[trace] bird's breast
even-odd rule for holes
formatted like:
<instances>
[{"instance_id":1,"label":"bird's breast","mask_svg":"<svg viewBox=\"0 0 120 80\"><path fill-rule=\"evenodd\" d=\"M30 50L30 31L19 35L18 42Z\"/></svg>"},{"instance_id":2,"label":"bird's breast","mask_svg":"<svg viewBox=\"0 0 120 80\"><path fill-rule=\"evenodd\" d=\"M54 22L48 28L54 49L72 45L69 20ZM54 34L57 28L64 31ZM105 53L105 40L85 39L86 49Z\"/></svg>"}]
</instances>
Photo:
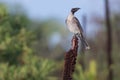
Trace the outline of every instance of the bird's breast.
<instances>
[{"instance_id":1,"label":"bird's breast","mask_svg":"<svg viewBox=\"0 0 120 80\"><path fill-rule=\"evenodd\" d=\"M67 18L67 22L66 20L67 26L70 31L71 32L75 33L75 34L80 32L77 25L74 21L74 15L71 13L70 13Z\"/></svg>"}]
</instances>

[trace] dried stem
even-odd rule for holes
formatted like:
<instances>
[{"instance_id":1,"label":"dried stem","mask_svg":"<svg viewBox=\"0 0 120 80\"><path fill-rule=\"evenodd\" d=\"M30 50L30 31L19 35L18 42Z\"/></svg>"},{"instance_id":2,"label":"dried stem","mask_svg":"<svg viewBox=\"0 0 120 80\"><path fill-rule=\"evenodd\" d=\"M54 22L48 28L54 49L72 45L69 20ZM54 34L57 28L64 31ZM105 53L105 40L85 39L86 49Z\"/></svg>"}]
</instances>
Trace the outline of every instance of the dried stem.
<instances>
[{"instance_id":1,"label":"dried stem","mask_svg":"<svg viewBox=\"0 0 120 80\"><path fill-rule=\"evenodd\" d=\"M70 50L67 52L66 51L65 58L64 70L63 75L63 80L72 80L72 75L74 71L75 67L77 54L78 46L78 38L75 36L73 36L72 42L72 46Z\"/></svg>"}]
</instances>

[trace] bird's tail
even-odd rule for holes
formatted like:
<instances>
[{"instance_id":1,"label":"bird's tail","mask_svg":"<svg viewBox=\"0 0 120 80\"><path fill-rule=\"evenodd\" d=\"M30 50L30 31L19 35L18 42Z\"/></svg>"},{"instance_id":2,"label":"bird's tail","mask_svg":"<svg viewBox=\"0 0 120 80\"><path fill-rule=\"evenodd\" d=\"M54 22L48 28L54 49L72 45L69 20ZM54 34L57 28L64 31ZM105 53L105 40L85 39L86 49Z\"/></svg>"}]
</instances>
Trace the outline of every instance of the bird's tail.
<instances>
[{"instance_id":1,"label":"bird's tail","mask_svg":"<svg viewBox=\"0 0 120 80\"><path fill-rule=\"evenodd\" d=\"M87 42L85 38L81 32L79 35L78 33L78 36L83 44L84 44L85 48L86 49L90 49L90 47Z\"/></svg>"}]
</instances>

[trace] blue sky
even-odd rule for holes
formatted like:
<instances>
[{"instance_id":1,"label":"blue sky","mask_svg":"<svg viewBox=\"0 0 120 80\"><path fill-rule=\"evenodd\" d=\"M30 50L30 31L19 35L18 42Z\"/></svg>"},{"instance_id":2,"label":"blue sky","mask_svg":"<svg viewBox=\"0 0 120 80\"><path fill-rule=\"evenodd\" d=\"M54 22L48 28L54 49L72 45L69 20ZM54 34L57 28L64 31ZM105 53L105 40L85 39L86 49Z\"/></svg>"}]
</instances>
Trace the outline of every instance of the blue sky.
<instances>
[{"instance_id":1,"label":"blue sky","mask_svg":"<svg viewBox=\"0 0 120 80\"><path fill-rule=\"evenodd\" d=\"M18 3L22 5L26 10L29 16L33 18L45 18L56 17L60 19L63 19L67 17L65 16L67 16L69 12L72 7L78 7L82 8L80 12L78 13L79 15L80 16L84 14L88 15L89 16L93 14L94 13L98 14L99 15L103 15L104 13L104 9L103 11L104 5L103 1L105 0L0 0L2 1L10 4L14 4Z\"/></svg>"},{"instance_id":2,"label":"blue sky","mask_svg":"<svg viewBox=\"0 0 120 80\"><path fill-rule=\"evenodd\" d=\"M75 7L79 7L82 9L76 13L76 15L81 22L82 18L82 15L87 15L87 21L89 22L87 22L89 26L87 26L87 30L88 34L90 31L90 33L93 32L94 28L95 30L95 27L91 21L90 21L92 16L97 15L102 17L103 15L104 17L104 0L0 0L1 1L11 5L17 4L16 3L21 5L24 9L25 8L26 11L28 16L35 19L42 19L55 18L59 20L60 21L62 22L60 23L66 24L64 23L66 18L69 13L71 8Z\"/></svg>"}]
</instances>

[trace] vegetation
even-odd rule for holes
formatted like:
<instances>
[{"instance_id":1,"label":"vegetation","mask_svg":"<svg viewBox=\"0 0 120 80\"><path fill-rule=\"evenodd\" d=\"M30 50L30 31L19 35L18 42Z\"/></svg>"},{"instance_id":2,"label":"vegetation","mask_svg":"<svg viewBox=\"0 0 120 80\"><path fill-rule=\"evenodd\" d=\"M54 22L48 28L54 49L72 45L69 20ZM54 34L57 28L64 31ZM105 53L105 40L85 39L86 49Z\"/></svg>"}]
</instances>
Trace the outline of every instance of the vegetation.
<instances>
[{"instance_id":1,"label":"vegetation","mask_svg":"<svg viewBox=\"0 0 120 80\"><path fill-rule=\"evenodd\" d=\"M22 14L16 15L18 14L10 14L8 11L6 6L2 4L0 6L0 80L54 80L55 77L50 74L51 72L55 71L55 62L51 60L41 58L34 54L34 49L33 51L32 44L36 41L35 31L33 31L29 28L30 20L26 15Z\"/></svg>"},{"instance_id":2,"label":"vegetation","mask_svg":"<svg viewBox=\"0 0 120 80\"><path fill-rule=\"evenodd\" d=\"M79 80L77 79L82 80L97 80L97 69L96 62L93 60L92 60L89 65L88 69L84 71L85 70L83 70L81 65L77 65L76 67L76 71L73 76L74 79L72 80Z\"/></svg>"}]
</instances>

